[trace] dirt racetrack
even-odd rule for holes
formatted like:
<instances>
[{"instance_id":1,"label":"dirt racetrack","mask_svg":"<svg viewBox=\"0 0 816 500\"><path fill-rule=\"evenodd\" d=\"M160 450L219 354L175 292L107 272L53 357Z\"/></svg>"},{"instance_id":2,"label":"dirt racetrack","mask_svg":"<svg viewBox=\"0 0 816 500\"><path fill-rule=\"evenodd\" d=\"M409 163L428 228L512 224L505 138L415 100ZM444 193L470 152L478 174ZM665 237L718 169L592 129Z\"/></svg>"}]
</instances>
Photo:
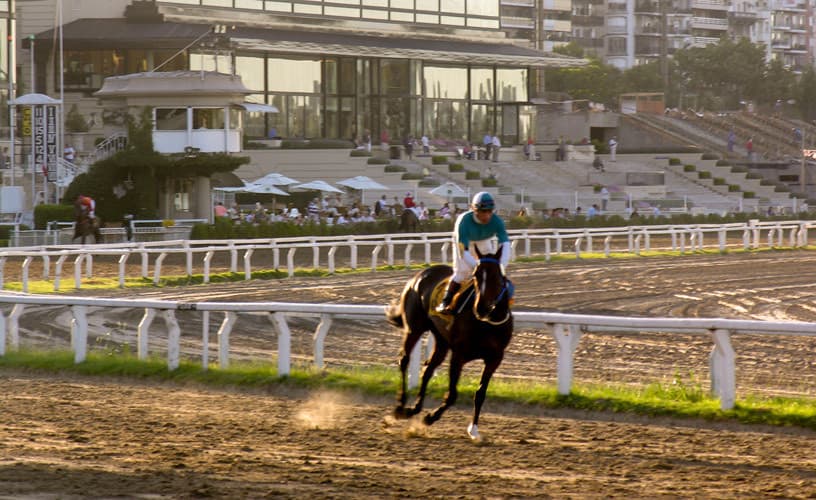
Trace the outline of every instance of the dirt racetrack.
<instances>
[{"instance_id":1,"label":"dirt racetrack","mask_svg":"<svg viewBox=\"0 0 816 500\"><path fill-rule=\"evenodd\" d=\"M471 402L463 401L430 429L388 419L392 399L273 386L259 393L132 381L45 376L15 371L0 373L0 498L148 497L152 498L363 497L591 497L812 498L816 492L816 433L798 428L777 428L687 420L548 410L487 401L480 428L486 442L474 445L465 434ZM517 286L516 308L606 314L815 320L813 270L816 259L814 252L764 252L747 254L511 265L511 275ZM705 334L694 336L647 333L636 335L586 335L577 349L575 375L577 382L610 381L640 385L655 382L707 385L709 340ZM396 298L409 271L343 276L105 292L108 296L136 296L193 300L279 300L304 302L385 303ZM816 338L736 336L738 398L748 394L816 395ZM329 367L345 364L392 364L399 346L399 333L379 323L352 322L331 331L325 348ZM525 378L543 384L554 384L555 349L546 332L518 331L497 377ZM140 311L94 311L90 317L97 350L133 343ZM66 311L43 307L21 320L23 343L37 345L66 342ZM234 357L264 359L274 347L274 336L266 318L240 320L233 333ZM293 355L308 363L313 322L303 319L293 330ZM201 322L193 312L184 317L184 353L197 353Z\"/></svg>"}]
</instances>

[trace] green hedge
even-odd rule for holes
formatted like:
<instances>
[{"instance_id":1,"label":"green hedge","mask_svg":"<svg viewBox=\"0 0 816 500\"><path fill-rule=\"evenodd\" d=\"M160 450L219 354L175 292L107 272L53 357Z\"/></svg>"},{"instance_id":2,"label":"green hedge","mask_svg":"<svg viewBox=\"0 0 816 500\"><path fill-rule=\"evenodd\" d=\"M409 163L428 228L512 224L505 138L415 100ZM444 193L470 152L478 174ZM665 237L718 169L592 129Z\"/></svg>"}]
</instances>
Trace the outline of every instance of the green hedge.
<instances>
[{"instance_id":1,"label":"green hedge","mask_svg":"<svg viewBox=\"0 0 816 500\"><path fill-rule=\"evenodd\" d=\"M711 172L707 171L699 171L698 174L699 179L710 179L711 177Z\"/></svg>"},{"instance_id":2,"label":"green hedge","mask_svg":"<svg viewBox=\"0 0 816 500\"><path fill-rule=\"evenodd\" d=\"M721 157L715 153L709 152L707 152L702 154L701 159L704 160L717 160Z\"/></svg>"},{"instance_id":3,"label":"green hedge","mask_svg":"<svg viewBox=\"0 0 816 500\"><path fill-rule=\"evenodd\" d=\"M751 191L747 191L743 192L743 198L755 198L755 192Z\"/></svg>"},{"instance_id":4,"label":"green hedge","mask_svg":"<svg viewBox=\"0 0 816 500\"><path fill-rule=\"evenodd\" d=\"M448 165L448 168L449 172L462 172L466 169L464 169L464 165L460 163L452 163Z\"/></svg>"},{"instance_id":5,"label":"green hedge","mask_svg":"<svg viewBox=\"0 0 816 500\"><path fill-rule=\"evenodd\" d=\"M406 172L407 170L408 169L404 166L398 165L386 165L384 168L384 172L389 173L402 172Z\"/></svg>"},{"instance_id":6,"label":"green hedge","mask_svg":"<svg viewBox=\"0 0 816 500\"><path fill-rule=\"evenodd\" d=\"M669 165L681 165L682 161L678 158L669 158Z\"/></svg>"},{"instance_id":7,"label":"green hedge","mask_svg":"<svg viewBox=\"0 0 816 500\"><path fill-rule=\"evenodd\" d=\"M470 180L477 180L481 178L481 175L479 171L471 170L469 170L465 172L465 179Z\"/></svg>"},{"instance_id":8,"label":"green hedge","mask_svg":"<svg viewBox=\"0 0 816 500\"><path fill-rule=\"evenodd\" d=\"M432 155L432 164L437 165L442 165L448 163L448 159L447 156L438 155L434 155L433 157Z\"/></svg>"},{"instance_id":9,"label":"green hedge","mask_svg":"<svg viewBox=\"0 0 816 500\"><path fill-rule=\"evenodd\" d=\"M731 192L737 192L741 191L741 186L732 184L731 183L728 187L728 191Z\"/></svg>"},{"instance_id":10,"label":"green hedge","mask_svg":"<svg viewBox=\"0 0 816 500\"><path fill-rule=\"evenodd\" d=\"M693 172L696 170L696 166L695 165L687 164L683 166L684 173L685 172Z\"/></svg>"},{"instance_id":11,"label":"green hedge","mask_svg":"<svg viewBox=\"0 0 816 500\"><path fill-rule=\"evenodd\" d=\"M728 160L720 159L722 160L718 160L715 165L718 166L732 166L731 162L728 161Z\"/></svg>"},{"instance_id":12,"label":"green hedge","mask_svg":"<svg viewBox=\"0 0 816 500\"><path fill-rule=\"evenodd\" d=\"M306 139L302 140L286 139L281 142L281 149L350 149L354 147L354 145L351 141L343 139Z\"/></svg>"},{"instance_id":13,"label":"green hedge","mask_svg":"<svg viewBox=\"0 0 816 500\"><path fill-rule=\"evenodd\" d=\"M386 165L390 163L389 159L375 157L371 157L367 160L367 164L372 165Z\"/></svg>"},{"instance_id":14,"label":"green hedge","mask_svg":"<svg viewBox=\"0 0 816 500\"><path fill-rule=\"evenodd\" d=\"M724 178L717 177L713 179L713 184L716 185L725 185L726 183Z\"/></svg>"},{"instance_id":15,"label":"green hedge","mask_svg":"<svg viewBox=\"0 0 816 500\"><path fill-rule=\"evenodd\" d=\"M485 187L496 187L497 185L497 180L494 178L484 178L486 179L482 179L482 186Z\"/></svg>"},{"instance_id":16,"label":"green hedge","mask_svg":"<svg viewBox=\"0 0 816 500\"><path fill-rule=\"evenodd\" d=\"M353 149L350 153L350 157L371 157L373 153L367 152L369 151Z\"/></svg>"},{"instance_id":17,"label":"green hedge","mask_svg":"<svg viewBox=\"0 0 816 500\"><path fill-rule=\"evenodd\" d=\"M42 204L36 206L34 210L34 215L35 229L42 230L47 229L47 223L52 221L67 222L74 222L74 209L73 205L60 205Z\"/></svg>"},{"instance_id":18,"label":"green hedge","mask_svg":"<svg viewBox=\"0 0 816 500\"><path fill-rule=\"evenodd\" d=\"M425 177L420 173L407 172L402 175L402 180L421 180Z\"/></svg>"},{"instance_id":19,"label":"green hedge","mask_svg":"<svg viewBox=\"0 0 816 500\"><path fill-rule=\"evenodd\" d=\"M440 185L440 184L439 180L431 178L424 178L418 183L418 187L436 187Z\"/></svg>"}]
</instances>

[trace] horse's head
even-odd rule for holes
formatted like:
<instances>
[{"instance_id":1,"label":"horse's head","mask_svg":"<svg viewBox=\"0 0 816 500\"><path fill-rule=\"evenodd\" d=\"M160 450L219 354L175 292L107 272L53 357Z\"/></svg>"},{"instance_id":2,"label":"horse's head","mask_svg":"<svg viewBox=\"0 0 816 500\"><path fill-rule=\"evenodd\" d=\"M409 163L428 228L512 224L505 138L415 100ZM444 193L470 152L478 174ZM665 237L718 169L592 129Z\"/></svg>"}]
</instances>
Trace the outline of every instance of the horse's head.
<instances>
[{"instance_id":1,"label":"horse's head","mask_svg":"<svg viewBox=\"0 0 816 500\"><path fill-rule=\"evenodd\" d=\"M507 279L504 275L500 264L502 248L495 254L482 255L476 247L478 262L473 274L476 282L476 298L474 302L473 311L477 319L493 323L505 321L509 315Z\"/></svg>"}]
</instances>

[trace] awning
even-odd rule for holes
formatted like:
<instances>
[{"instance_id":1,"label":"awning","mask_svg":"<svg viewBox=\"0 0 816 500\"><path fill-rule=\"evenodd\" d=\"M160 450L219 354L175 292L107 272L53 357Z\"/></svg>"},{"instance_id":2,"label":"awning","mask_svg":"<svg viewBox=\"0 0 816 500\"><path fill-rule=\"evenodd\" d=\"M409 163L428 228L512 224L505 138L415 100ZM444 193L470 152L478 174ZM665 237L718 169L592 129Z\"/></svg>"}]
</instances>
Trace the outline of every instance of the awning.
<instances>
[{"instance_id":1,"label":"awning","mask_svg":"<svg viewBox=\"0 0 816 500\"><path fill-rule=\"evenodd\" d=\"M437 62L471 64L559 68L584 66L589 61L554 53L547 53L506 42L489 42L458 40L447 38L415 38L387 36L361 35L347 33L247 28L238 28L231 36L232 45L239 50L263 51L278 53L325 55L409 59Z\"/></svg>"},{"instance_id":2,"label":"awning","mask_svg":"<svg viewBox=\"0 0 816 500\"><path fill-rule=\"evenodd\" d=\"M278 113L279 109L275 106L263 104L249 102L245 102L239 105L244 108L247 112L270 113Z\"/></svg>"}]
</instances>

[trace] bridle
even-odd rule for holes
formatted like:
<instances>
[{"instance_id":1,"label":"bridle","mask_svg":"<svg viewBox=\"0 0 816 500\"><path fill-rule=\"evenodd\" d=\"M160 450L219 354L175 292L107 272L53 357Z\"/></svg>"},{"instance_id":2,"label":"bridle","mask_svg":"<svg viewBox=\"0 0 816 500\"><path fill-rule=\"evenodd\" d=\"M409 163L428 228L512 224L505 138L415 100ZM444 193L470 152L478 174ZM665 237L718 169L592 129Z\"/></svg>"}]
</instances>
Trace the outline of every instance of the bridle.
<instances>
[{"instance_id":1,"label":"bridle","mask_svg":"<svg viewBox=\"0 0 816 500\"><path fill-rule=\"evenodd\" d=\"M486 315L480 315L478 311L478 298L481 294L478 290L479 286L476 287L478 295L476 300L473 303L473 313L477 320L485 322L492 325L501 325L507 322L510 318L510 309L508 305L505 316L499 320L495 320L491 318L497 306L503 302L509 300L509 292L508 281L505 276L501 272L501 289L498 295L489 308ZM491 257L481 257L478 262L492 263L500 265L499 260ZM475 282L479 285L478 278Z\"/></svg>"}]
</instances>

